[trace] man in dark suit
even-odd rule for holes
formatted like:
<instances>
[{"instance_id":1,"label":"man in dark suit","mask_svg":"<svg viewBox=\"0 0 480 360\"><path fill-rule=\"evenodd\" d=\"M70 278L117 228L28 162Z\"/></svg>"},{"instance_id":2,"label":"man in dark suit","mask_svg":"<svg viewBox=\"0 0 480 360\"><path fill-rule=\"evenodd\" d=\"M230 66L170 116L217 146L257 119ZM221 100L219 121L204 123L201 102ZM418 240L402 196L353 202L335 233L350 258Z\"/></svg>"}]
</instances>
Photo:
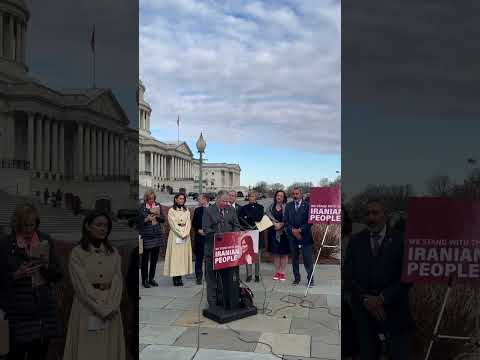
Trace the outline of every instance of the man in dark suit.
<instances>
[{"instance_id":1,"label":"man in dark suit","mask_svg":"<svg viewBox=\"0 0 480 360\"><path fill-rule=\"evenodd\" d=\"M196 281L198 285L202 285L203 271L204 248L205 246L205 234L202 227L203 225L203 217L205 208L209 206L209 199L206 194L201 194L198 198L199 207L195 208L193 217L192 222L192 226L195 235L194 240L195 267Z\"/></svg>"},{"instance_id":2,"label":"man in dark suit","mask_svg":"<svg viewBox=\"0 0 480 360\"><path fill-rule=\"evenodd\" d=\"M284 220L285 228L289 241L292 260L292 265L294 276L293 285L297 285L300 283L301 279L299 268L299 256L301 252L303 256L304 266L307 273L307 284L308 284L311 276L313 276L313 243L311 231L311 224L308 224L309 206L307 202L302 199L302 192L300 188L295 187L292 192L293 201L288 203L287 203L284 214ZM314 286L313 278L309 285Z\"/></svg>"},{"instance_id":3,"label":"man in dark suit","mask_svg":"<svg viewBox=\"0 0 480 360\"><path fill-rule=\"evenodd\" d=\"M239 213L242 207L241 205L237 203L237 193L234 191L229 191L228 194L229 202L231 206L235 209L238 218L239 214Z\"/></svg>"},{"instance_id":4,"label":"man in dark suit","mask_svg":"<svg viewBox=\"0 0 480 360\"><path fill-rule=\"evenodd\" d=\"M224 191L219 191L216 202L212 205L204 209L203 224L203 230L205 234L205 271L207 287L207 300L210 307L215 307L217 304L217 285L216 272L213 271L213 259L214 235L218 233L231 232L239 231L240 227L235 210L230 206L227 193Z\"/></svg>"},{"instance_id":5,"label":"man in dark suit","mask_svg":"<svg viewBox=\"0 0 480 360\"><path fill-rule=\"evenodd\" d=\"M359 346L361 360L376 360L380 358L382 344L386 347L390 360L409 360L411 334L414 328L414 323L410 312L409 299L409 290L412 285L401 282L401 277L404 246L402 235L394 232L387 225L387 212L382 200L374 199L368 202L367 221L368 228L353 236L349 242L344 265L343 274L345 289L350 292L352 312L356 328L357 342Z\"/></svg>"}]
</instances>

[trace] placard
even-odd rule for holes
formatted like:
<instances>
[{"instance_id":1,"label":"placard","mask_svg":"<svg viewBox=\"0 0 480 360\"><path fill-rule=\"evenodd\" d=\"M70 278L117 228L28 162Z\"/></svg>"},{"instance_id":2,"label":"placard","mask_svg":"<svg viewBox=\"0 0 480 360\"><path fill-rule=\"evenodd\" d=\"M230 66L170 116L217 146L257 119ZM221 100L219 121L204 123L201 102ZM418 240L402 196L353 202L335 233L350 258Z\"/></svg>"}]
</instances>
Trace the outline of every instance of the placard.
<instances>
[{"instance_id":1,"label":"placard","mask_svg":"<svg viewBox=\"0 0 480 360\"><path fill-rule=\"evenodd\" d=\"M341 224L341 193L339 185L334 187L315 187L310 189L310 201L309 216L308 220L309 224Z\"/></svg>"},{"instance_id":2,"label":"placard","mask_svg":"<svg viewBox=\"0 0 480 360\"><path fill-rule=\"evenodd\" d=\"M213 270L219 270L242 265L255 263L258 255L259 234L259 230L250 230L252 231L231 232L216 234L214 240L214 245Z\"/></svg>"}]
</instances>

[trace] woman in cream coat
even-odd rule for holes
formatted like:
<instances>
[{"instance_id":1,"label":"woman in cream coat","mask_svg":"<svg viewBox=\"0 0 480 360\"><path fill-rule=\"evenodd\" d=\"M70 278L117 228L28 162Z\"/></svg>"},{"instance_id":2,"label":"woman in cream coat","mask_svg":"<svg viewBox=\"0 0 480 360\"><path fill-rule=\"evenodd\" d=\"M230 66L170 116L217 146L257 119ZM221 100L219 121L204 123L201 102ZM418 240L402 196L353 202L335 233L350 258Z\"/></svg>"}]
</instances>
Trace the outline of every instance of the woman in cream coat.
<instances>
[{"instance_id":1,"label":"woman in cream coat","mask_svg":"<svg viewBox=\"0 0 480 360\"><path fill-rule=\"evenodd\" d=\"M123 288L123 281L121 269L121 258L117 251L109 244L108 237L112 227L112 222L108 215L98 212L94 212L86 216L83 224L80 245L74 248L70 256L69 265L70 276L74 291L74 298L69 320L68 331L64 353L64 360L126 360L126 353L120 306Z\"/></svg>"},{"instance_id":2,"label":"woman in cream coat","mask_svg":"<svg viewBox=\"0 0 480 360\"><path fill-rule=\"evenodd\" d=\"M183 286L182 276L193 273L192 256L192 251L190 235L191 225L190 216L190 212L185 206L186 198L184 194L177 194L174 198L174 206L168 210L168 221L170 228L165 258L164 275L172 277L174 286Z\"/></svg>"}]
</instances>

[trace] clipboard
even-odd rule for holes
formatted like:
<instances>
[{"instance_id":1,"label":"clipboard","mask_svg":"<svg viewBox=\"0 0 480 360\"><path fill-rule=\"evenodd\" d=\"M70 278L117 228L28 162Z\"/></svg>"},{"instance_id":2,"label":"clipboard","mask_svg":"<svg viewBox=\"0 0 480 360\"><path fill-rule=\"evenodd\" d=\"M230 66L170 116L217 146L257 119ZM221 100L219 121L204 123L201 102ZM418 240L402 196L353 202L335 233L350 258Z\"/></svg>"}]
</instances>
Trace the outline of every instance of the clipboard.
<instances>
[{"instance_id":1,"label":"clipboard","mask_svg":"<svg viewBox=\"0 0 480 360\"><path fill-rule=\"evenodd\" d=\"M273 223L268 216L264 215L260 222L256 222L257 230L261 232L273 226Z\"/></svg>"}]
</instances>

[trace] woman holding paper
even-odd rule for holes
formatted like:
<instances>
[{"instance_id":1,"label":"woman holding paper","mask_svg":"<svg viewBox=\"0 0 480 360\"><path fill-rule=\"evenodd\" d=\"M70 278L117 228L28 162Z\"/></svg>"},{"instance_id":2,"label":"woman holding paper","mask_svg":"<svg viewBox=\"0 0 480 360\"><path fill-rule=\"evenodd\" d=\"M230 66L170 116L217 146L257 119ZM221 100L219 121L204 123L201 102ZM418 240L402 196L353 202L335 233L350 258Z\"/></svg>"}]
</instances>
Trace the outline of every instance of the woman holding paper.
<instances>
[{"instance_id":1,"label":"woman holding paper","mask_svg":"<svg viewBox=\"0 0 480 360\"><path fill-rule=\"evenodd\" d=\"M158 260L160 248L162 241L161 223L165 221L164 216L161 211L161 205L156 200L156 196L154 191L150 189L145 192L144 197L144 201L139 210L138 225L138 229L141 236L142 246L141 271L142 283L143 287L148 288L152 286L157 287L158 285L154 278L156 273L156 267Z\"/></svg>"},{"instance_id":2,"label":"woman holding paper","mask_svg":"<svg viewBox=\"0 0 480 360\"><path fill-rule=\"evenodd\" d=\"M190 211L185 207L186 198L183 193L175 195L173 207L168 210L168 223L170 227L165 258L164 271L164 275L172 278L174 286L183 286L182 276L193 273L192 256L192 251L190 235L191 226Z\"/></svg>"},{"instance_id":3,"label":"woman holding paper","mask_svg":"<svg viewBox=\"0 0 480 360\"><path fill-rule=\"evenodd\" d=\"M6 264L2 264L6 281L6 288L2 286L1 291L5 297L3 307L9 322L10 334L10 351L8 359L24 359L27 354L29 359L37 359L42 360L46 358L50 338L61 335L60 326L52 285L60 281L61 275L55 255L53 242L49 235L42 233L38 231L40 220L37 209L31 205L24 205L16 209L13 221L12 233L6 238L0 239L0 251L5 257Z\"/></svg>"},{"instance_id":4,"label":"woman holding paper","mask_svg":"<svg viewBox=\"0 0 480 360\"><path fill-rule=\"evenodd\" d=\"M274 201L271 206L267 210L267 215L273 223L275 225L268 229L268 251L272 254L275 266L275 274L273 278L275 280L286 281L285 270L288 263L288 256L290 252L289 242L284 229L283 216L287 199L286 193L280 189L274 196Z\"/></svg>"},{"instance_id":5,"label":"woman holding paper","mask_svg":"<svg viewBox=\"0 0 480 360\"><path fill-rule=\"evenodd\" d=\"M108 239L112 226L112 221L107 214L100 212L93 212L85 217L82 228L82 237L79 245L72 250L69 262L69 272L74 291L74 297L69 320L64 356L63 360L108 360L112 359L125 360L126 356L125 344L120 307L123 289L123 278L121 268L121 258L116 249L112 247Z\"/></svg>"}]
</instances>

